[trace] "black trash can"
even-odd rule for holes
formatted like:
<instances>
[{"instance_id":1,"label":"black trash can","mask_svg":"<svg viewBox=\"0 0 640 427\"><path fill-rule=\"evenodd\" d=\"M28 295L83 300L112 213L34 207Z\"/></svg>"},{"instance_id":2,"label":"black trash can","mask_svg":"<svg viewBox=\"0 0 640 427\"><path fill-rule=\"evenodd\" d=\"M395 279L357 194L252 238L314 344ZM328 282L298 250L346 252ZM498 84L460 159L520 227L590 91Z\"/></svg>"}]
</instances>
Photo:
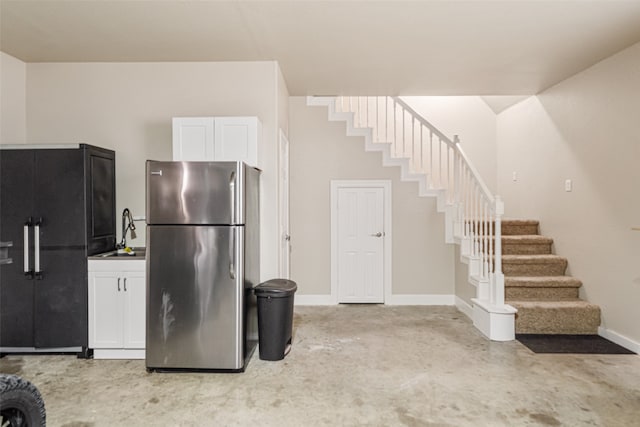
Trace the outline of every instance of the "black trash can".
<instances>
[{"instance_id":1,"label":"black trash can","mask_svg":"<svg viewBox=\"0 0 640 427\"><path fill-rule=\"evenodd\" d=\"M293 314L294 294L297 289L297 284L293 281L285 279L272 279L258 285L254 289L257 299L259 340L259 359L273 361L282 360L291 349Z\"/></svg>"}]
</instances>

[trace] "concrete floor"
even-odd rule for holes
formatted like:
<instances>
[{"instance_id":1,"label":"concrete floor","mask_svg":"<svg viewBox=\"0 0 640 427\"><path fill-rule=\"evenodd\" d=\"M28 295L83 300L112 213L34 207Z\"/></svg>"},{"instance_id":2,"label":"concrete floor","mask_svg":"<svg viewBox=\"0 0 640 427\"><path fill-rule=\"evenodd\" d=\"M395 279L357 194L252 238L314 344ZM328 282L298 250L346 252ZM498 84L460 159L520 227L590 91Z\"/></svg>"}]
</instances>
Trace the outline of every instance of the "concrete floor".
<instances>
[{"instance_id":1,"label":"concrete floor","mask_svg":"<svg viewBox=\"0 0 640 427\"><path fill-rule=\"evenodd\" d=\"M452 307L400 307L368 305L295 308L294 341L291 353L281 362L262 362L255 353L244 374L147 373L143 361L80 360L70 356L8 356L0 360L0 371L20 374L35 383L45 398L48 426L317 426L520 426L525 425L562 426L631 426L640 424L640 355L536 355L517 342L499 343L487 341L471 324L467 317Z\"/></svg>"}]
</instances>

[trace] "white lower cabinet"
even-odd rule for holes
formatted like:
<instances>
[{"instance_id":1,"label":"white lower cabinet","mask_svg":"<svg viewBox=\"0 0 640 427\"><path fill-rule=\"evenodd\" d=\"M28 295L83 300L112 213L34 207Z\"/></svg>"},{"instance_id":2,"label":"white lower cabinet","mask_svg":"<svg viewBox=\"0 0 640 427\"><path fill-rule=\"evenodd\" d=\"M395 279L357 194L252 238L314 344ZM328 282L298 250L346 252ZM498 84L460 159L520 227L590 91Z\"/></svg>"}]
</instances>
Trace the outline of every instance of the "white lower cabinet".
<instances>
[{"instance_id":1,"label":"white lower cabinet","mask_svg":"<svg viewBox=\"0 0 640 427\"><path fill-rule=\"evenodd\" d=\"M89 286L88 290L89 298L89 347L94 350L94 359L145 359L146 303L145 260L89 260Z\"/></svg>"}]
</instances>

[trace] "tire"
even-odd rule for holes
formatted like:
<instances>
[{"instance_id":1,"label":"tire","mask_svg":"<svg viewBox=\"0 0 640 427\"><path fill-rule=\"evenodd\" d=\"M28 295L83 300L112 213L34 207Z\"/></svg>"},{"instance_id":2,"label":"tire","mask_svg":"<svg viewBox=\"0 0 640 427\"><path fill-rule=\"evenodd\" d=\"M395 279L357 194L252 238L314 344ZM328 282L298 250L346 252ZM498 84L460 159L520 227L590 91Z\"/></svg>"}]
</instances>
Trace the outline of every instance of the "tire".
<instances>
[{"instance_id":1,"label":"tire","mask_svg":"<svg viewBox=\"0 0 640 427\"><path fill-rule=\"evenodd\" d=\"M40 393L36 387L30 382L15 375L0 374L0 427L46 427L46 415L44 402Z\"/></svg>"}]
</instances>

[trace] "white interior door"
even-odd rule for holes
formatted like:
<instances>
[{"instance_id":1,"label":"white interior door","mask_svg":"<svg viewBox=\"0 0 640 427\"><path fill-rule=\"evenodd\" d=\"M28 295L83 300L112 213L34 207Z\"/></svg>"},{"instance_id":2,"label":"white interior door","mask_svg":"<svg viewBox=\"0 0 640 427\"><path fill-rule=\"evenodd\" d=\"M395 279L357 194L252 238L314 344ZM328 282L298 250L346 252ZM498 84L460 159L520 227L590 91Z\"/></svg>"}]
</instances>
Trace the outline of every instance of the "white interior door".
<instances>
[{"instance_id":1,"label":"white interior door","mask_svg":"<svg viewBox=\"0 0 640 427\"><path fill-rule=\"evenodd\" d=\"M346 183L337 186L334 191L334 220L333 229L334 249L333 266L339 303L384 303L385 279L388 267L385 257L385 246L387 242L387 223L385 198L389 197L385 186L375 183L360 182L353 185Z\"/></svg>"},{"instance_id":2,"label":"white interior door","mask_svg":"<svg viewBox=\"0 0 640 427\"><path fill-rule=\"evenodd\" d=\"M280 277L288 279L290 276L290 250L291 252L289 221L289 142L281 128L280 130L279 145L279 225L280 247L280 260L279 273Z\"/></svg>"}]
</instances>

